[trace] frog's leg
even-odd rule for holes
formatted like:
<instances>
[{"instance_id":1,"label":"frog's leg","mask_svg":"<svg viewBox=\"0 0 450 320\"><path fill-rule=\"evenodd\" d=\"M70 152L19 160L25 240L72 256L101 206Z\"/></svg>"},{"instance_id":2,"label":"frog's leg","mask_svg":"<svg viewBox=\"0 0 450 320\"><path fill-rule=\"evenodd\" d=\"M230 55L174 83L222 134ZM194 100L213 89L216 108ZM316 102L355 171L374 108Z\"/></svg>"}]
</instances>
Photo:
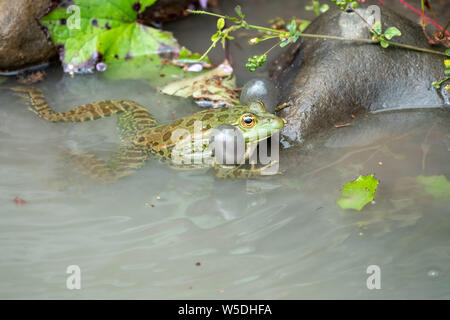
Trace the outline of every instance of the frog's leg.
<instances>
[{"instance_id":1,"label":"frog's leg","mask_svg":"<svg viewBox=\"0 0 450 320\"><path fill-rule=\"evenodd\" d=\"M136 129L158 125L157 123L150 114L147 109L132 101L128 100L108 100L95 102L76 107L70 111L64 112L54 112L46 102L42 91L36 88L19 86L11 88L11 90L21 93L29 99L31 105L30 109L40 117L51 122L79 122L101 118L115 114L119 112L123 112L128 115L132 114L133 126Z\"/></svg>"},{"instance_id":2,"label":"frog's leg","mask_svg":"<svg viewBox=\"0 0 450 320\"><path fill-rule=\"evenodd\" d=\"M104 182L113 182L121 178L128 176L144 165L148 157L148 150L141 146L130 145L121 147L117 153L113 156L111 160L107 162L102 160L91 154L74 154L70 152L67 152L66 156L84 173L94 179Z\"/></svg>"},{"instance_id":3,"label":"frog's leg","mask_svg":"<svg viewBox=\"0 0 450 320\"><path fill-rule=\"evenodd\" d=\"M242 165L233 167L224 167L217 164L214 165L214 169L216 170L216 177L221 179L232 178L249 178L264 175L263 171L268 168L269 168L277 163L277 161L273 161L268 164L258 168L256 168L253 164L250 169L242 168ZM277 172L278 175L283 172Z\"/></svg>"},{"instance_id":4,"label":"frog's leg","mask_svg":"<svg viewBox=\"0 0 450 320\"><path fill-rule=\"evenodd\" d=\"M128 100L112 100L96 102L80 106L66 112L56 112L51 109L45 101L43 93L38 89L31 87L15 87L11 90L25 94L31 103L31 109L39 116L50 122L77 122L101 118L118 113L118 121L121 139L126 141L128 137L135 137L141 130L158 125L157 122L150 114L147 109L132 101ZM93 178L107 182L113 181L130 174L143 165L148 156L148 151L147 147L134 145L128 142L128 144L122 147L118 151L109 162L98 159L95 155L87 154L75 154L68 152L68 157L84 172Z\"/></svg>"}]
</instances>

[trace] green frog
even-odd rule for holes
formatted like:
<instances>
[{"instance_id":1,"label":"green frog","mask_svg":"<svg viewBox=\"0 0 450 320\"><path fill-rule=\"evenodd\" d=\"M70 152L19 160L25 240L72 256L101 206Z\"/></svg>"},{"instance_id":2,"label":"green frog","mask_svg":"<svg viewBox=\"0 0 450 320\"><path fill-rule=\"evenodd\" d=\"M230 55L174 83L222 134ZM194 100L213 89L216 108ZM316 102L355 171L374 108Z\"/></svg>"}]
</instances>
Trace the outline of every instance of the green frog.
<instances>
[{"instance_id":1,"label":"green frog","mask_svg":"<svg viewBox=\"0 0 450 320\"><path fill-rule=\"evenodd\" d=\"M240 133L245 143L245 160L255 150L255 146L261 141L268 138L282 129L286 121L266 111L263 103L258 101L243 105L213 109L208 109L176 120L168 124L160 125L153 117L146 108L130 100L108 100L89 103L75 108L66 112L54 112L45 101L44 94L39 89L32 87L14 87L13 90L22 94L30 101L30 109L40 117L51 122L80 122L97 119L116 114L118 118L118 127L122 145L117 153L107 162L102 160L91 154L75 154L68 151L68 156L84 173L97 180L110 182L129 175L142 166L150 156L154 156L164 161L169 161L177 167L182 168L214 167L218 178L236 178L249 177L261 174L262 170L274 164L273 162L258 168L253 165L249 168L244 168L242 164L230 165L224 165L215 160L215 156L210 147L212 131L223 125L230 126ZM191 161L195 159L202 159L202 161ZM173 161L175 154L177 161Z\"/></svg>"}]
</instances>

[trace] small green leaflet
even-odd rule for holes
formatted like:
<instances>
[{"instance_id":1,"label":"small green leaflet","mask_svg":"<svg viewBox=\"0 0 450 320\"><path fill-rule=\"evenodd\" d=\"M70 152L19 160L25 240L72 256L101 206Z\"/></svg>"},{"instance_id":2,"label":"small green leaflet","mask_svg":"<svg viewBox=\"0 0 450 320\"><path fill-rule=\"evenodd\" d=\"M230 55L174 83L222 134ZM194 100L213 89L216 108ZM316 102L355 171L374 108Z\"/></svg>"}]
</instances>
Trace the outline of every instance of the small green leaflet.
<instances>
[{"instance_id":1,"label":"small green leaflet","mask_svg":"<svg viewBox=\"0 0 450 320\"><path fill-rule=\"evenodd\" d=\"M418 176L416 179L417 182L424 187L424 191L428 194L437 199L450 199L450 183L444 175L438 176Z\"/></svg>"},{"instance_id":2,"label":"small green leaflet","mask_svg":"<svg viewBox=\"0 0 450 320\"><path fill-rule=\"evenodd\" d=\"M50 31L51 39L57 48L65 71L79 73L93 72L101 61L105 65L101 67L108 69L110 64L127 63L135 59L140 61L139 66L144 59L148 73L166 76L174 74L179 75L180 67L172 64L173 60L179 57L182 52L185 58L190 59L191 52L181 47L171 33L161 31L157 29L143 25L137 22L138 14L142 13L146 8L154 4L156 0L98 0L94 1L88 0L74 0L72 5L68 6L65 1L39 21ZM132 63L129 68L134 68Z\"/></svg>"},{"instance_id":3,"label":"small green leaflet","mask_svg":"<svg viewBox=\"0 0 450 320\"><path fill-rule=\"evenodd\" d=\"M386 29L384 33L384 37L389 40L393 38L391 37L397 36L401 36L401 33L399 29L395 27L390 27Z\"/></svg>"},{"instance_id":4,"label":"small green leaflet","mask_svg":"<svg viewBox=\"0 0 450 320\"><path fill-rule=\"evenodd\" d=\"M382 26L380 21L376 21L372 27L371 31L372 30L376 35L381 35L382 31Z\"/></svg>"},{"instance_id":5,"label":"small green leaflet","mask_svg":"<svg viewBox=\"0 0 450 320\"><path fill-rule=\"evenodd\" d=\"M379 181L375 179L373 174L366 176L360 176L354 181L346 184L341 191L343 196L336 203L343 209L354 209L360 211L365 205L373 200L376 189L378 185Z\"/></svg>"}]
</instances>

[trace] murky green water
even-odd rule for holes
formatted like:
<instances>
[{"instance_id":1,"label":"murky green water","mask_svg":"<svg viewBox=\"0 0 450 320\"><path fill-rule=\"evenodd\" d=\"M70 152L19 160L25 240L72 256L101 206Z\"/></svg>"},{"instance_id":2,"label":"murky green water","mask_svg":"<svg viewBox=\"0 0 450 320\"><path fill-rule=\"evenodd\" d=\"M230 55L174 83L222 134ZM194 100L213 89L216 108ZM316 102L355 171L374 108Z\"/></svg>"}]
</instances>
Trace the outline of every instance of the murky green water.
<instances>
[{"instance_id":1,"label":"murky green water","mask_svg":"<svg viewBox=\"0 0 450 320\"><path fill-rule=\"evenodd\" d=\"M38 118L26 108L23 100L2 89L0 96L0 298L7 298L261 298L289 299L312 298L450 298L450 212L448 199L435 200L414 181L418 175L444 175L450 180L450 113L446 111L411 112L384 114L356 119L351 126L331 130L302 148L293 147L281 151L280 166L287 171L281 176L270 176L252 180L218 181L209 170L178 171L152 160L134 175L111 185L102 185L81 175L62 159L61 154L67 148L92 151L105 159L119 146L114 118L79 124L50 124ZM57 110L66 110L80 104L103 99L132 99L148 107L159 121L168 121L199 110L193 103L177 98L162 96L143 82L110 82L91 76L70 78L53 69L46 81L38 85L46 94L49 103ZM341 210L336 204L342 186L361 174L374 174L380 181L375 201L361 212ZM81 290L68 290L66 269L70 264L81 267ZM368 290L366 268L375 264L381 269L381 290ZM179 39L188 32L186 25L205 28L197 16L194 21L187 19L174 28ZM290 1L279 13L291 17L293 9L303 7ZM205 35L202 40L190 38L192 49L206 48ZM272 16L275 8L267 7L265 13L254 19L259 23ZM237 72L241 83L253 75L240 68ZM249 53L244 48L234 48L237 61ZM20 205L12 201L18 196L27 203Z\"/></svg>"}]
</instances>

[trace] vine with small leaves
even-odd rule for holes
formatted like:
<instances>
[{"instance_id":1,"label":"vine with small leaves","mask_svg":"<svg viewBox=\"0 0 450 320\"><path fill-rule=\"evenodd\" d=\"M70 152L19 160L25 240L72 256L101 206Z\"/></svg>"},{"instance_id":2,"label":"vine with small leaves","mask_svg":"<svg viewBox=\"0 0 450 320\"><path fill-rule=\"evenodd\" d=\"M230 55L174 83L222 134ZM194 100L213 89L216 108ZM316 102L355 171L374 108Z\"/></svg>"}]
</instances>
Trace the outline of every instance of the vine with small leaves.
<instances>
[{"instance_id":1,"label":"vine with small leaves","mask_svg":"<svg viewBox=\"0 0 450 320\"><path fill-rule=\"evenodd\" d=\"M211 37L212 43L199 60L201 60L220 42L225 48L225 41L235 39L229 34L240 29L252 29L260 32L260 36L252 38L248 43L252 45L271 39L278 39L278 42L263 54L254 56L249 58L246 64L247 69L252 72L255 71L267 61L267 56L270 51L277 46L284 47L290 44L297 42L300 37L304 37L345 41L351 41L375 44L379 43L384 48L391 46L400 47L406 49L447 56L449 52L444 52L398 43L390 40L396 36L401 36L400 30L395 27L389 27L382 33L382 27L380 22L375 23L370 30L373 35L372 39L363 39L359 38L351 39L343 37L315 34L304 33L305 24L299 24L297 19L292 19L287 27L287 30L264 27L250 24L245 19L245 15L243 14L240 6L235 6L236 17L227 16L204 11L192 10L187 11L195 14L203 14L218 17L217 26L218 31ZM353 9L357 7L357 2L349 0L331 0L343 10ZM235 23L231 26L225 29L225 20ZM318 1L313 1L313 10L314 8L314 3L317 2L316 7L320 8Z\"/></svg>"},{"instance_id":2,"label":"vine with small leaves","mask_svg":"<svg viewBox=\"0 0 450 320\"><path fill-rule=\"evenodd\" d=\"M378 41L383 48L386 48L392 43L388 40L390 40L395 36L401 36L401 33L399 29L395 27L390 27L386 29L384 33L382 31L382 27L381 22L377 21L378 22L375 22L371 29L370 29L373 34L373 35L372 39Z\"/></svg>"}]
</instances>

